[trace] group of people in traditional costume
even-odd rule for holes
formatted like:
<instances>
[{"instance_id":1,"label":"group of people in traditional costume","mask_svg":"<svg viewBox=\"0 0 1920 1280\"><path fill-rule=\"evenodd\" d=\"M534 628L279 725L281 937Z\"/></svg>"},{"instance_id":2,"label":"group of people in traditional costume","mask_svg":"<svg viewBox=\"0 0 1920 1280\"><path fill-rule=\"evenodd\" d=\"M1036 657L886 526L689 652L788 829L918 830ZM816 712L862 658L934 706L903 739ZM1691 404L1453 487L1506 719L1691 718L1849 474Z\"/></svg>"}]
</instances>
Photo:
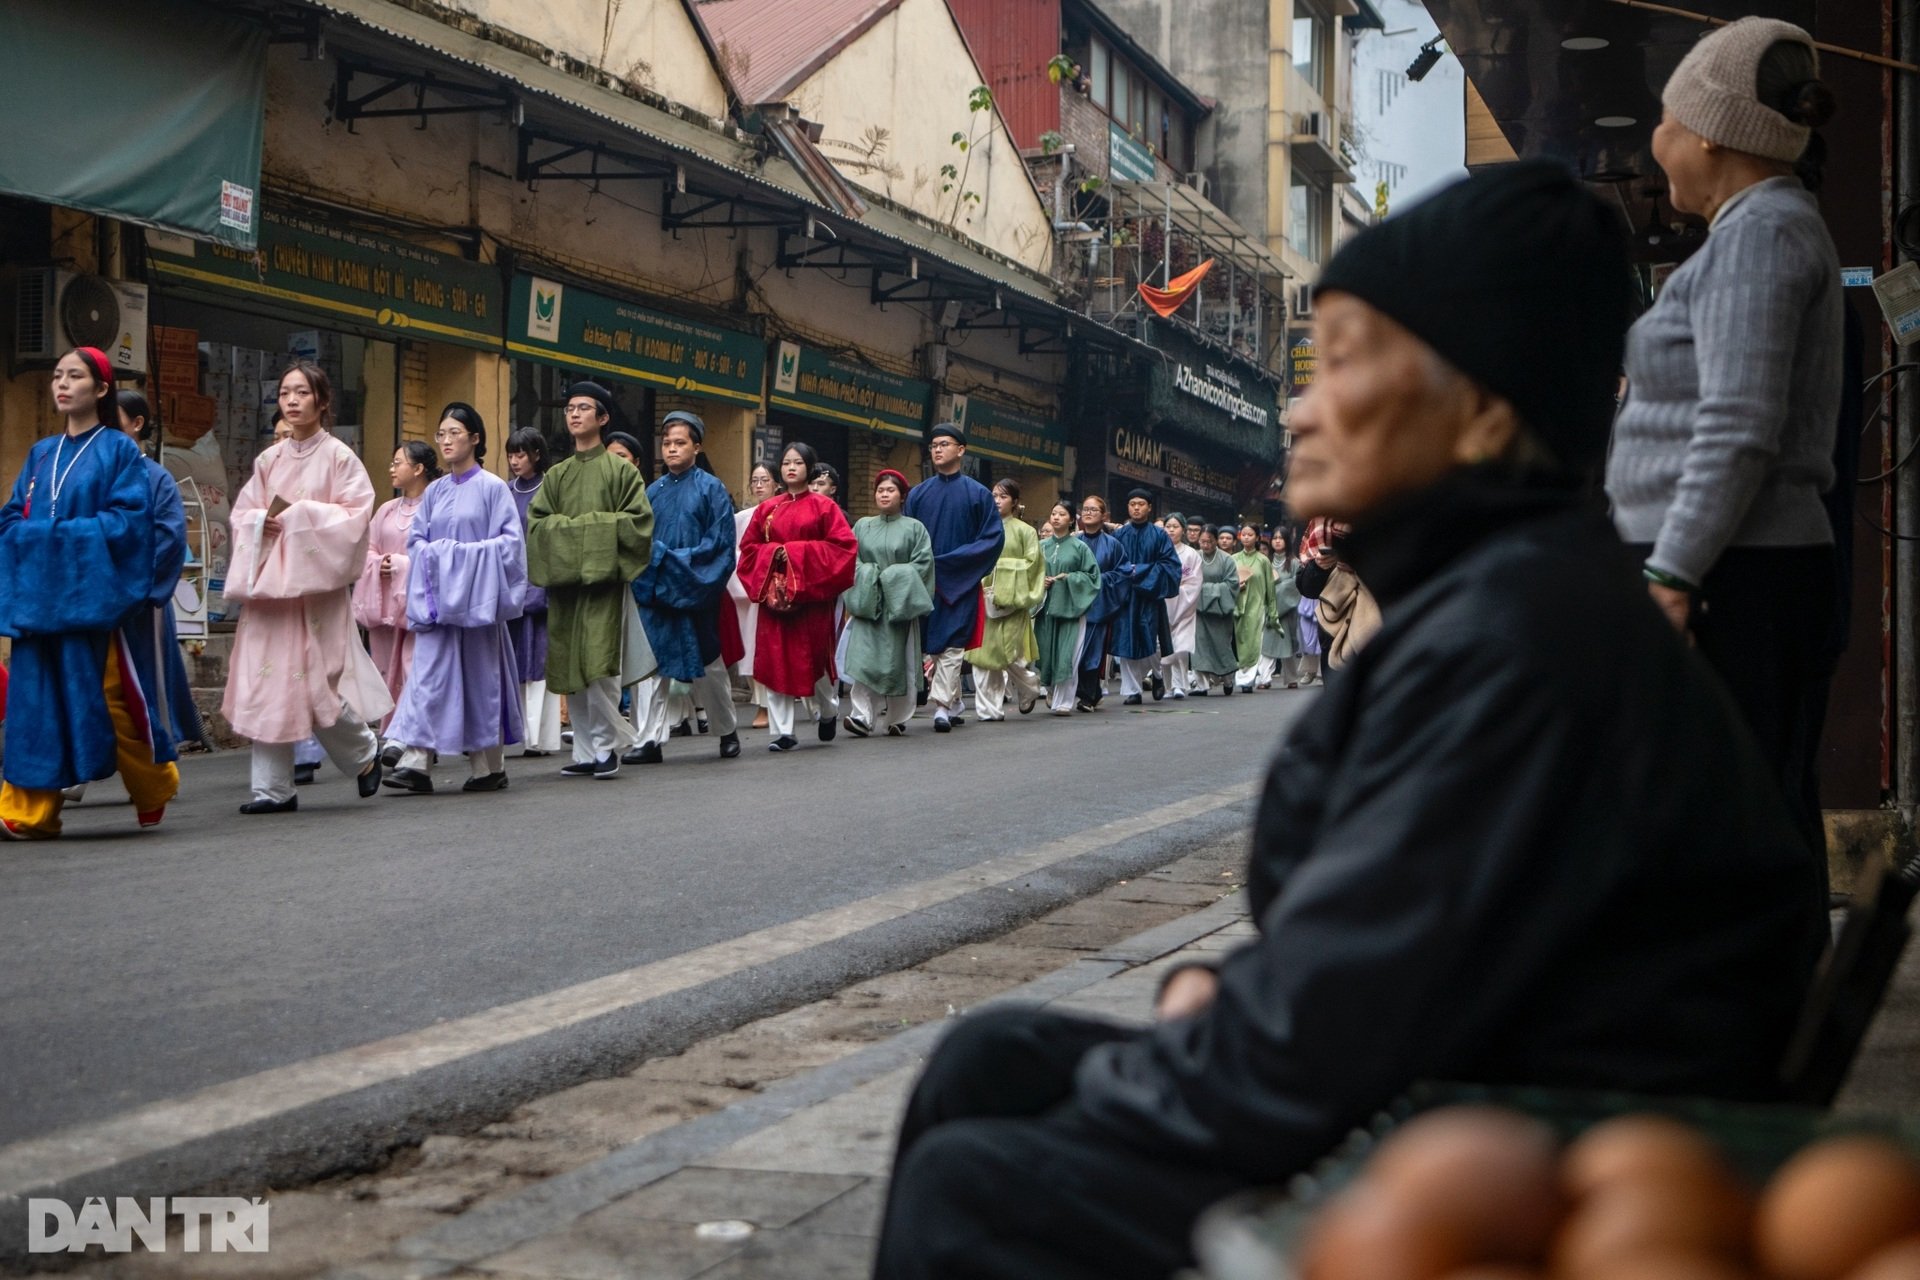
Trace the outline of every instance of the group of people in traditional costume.
<instances>
[{"instance_id":1,"label":"group of people in traditional costume","mask_svg":"<svg viewBox=\"0 0 1920 1280\"><path fill-rule=\"evenodd\" d=\"M224 594L239 610L223 715L252 745L250 815L292 812L322 758L356 780L359 795L433 792L436 761L464 754L468 793L507 788L506 748L537 758L572 747L563 777L609 779L625 766L661 763L670 736L713 731L723 760L742 751L730 675L748 677L774 752L794 751L803 714L819 736L902 736L922 703L937 734L964 724L967 670L978 720L1098 709L1112 662L1126 703L1264 685L1297 651L1291 566L1232 548L1233 532L1153 519L1151 496L1136 490L1117 526L1102 499L1054 506L1043 533L1019 518L1021 487L1009 478L989 489L967 474L965 430L945 423L930 432L931 477L916 485L891 468L874 478L874 514L851 526L835 497L841 477L802 442L751 474L751 506L739 512L703 457L705 424L691 411L666 413L659 430L662 475L646 483L637 439L613 428L612 394L589 380L570 387L564 410L574 451L551 466L542 434L524 428L507 439L507 479L485 470L489 429L471 404L444 407L432 443L408 441L396 450L387 475L397 495L380 506L360 458L330 432L335 394L323 369L298 360L279 380L275 437L232 504L232 550ZM120 772L142 826L157 826L178 785L177 743L201 738L169 607L188 549L177 486L137 445L151 417L139 394L115 389L110 361L86 348L59 361L53 393L67 430L36 445L0 518L0 632L13 637L12 705L0 830L15 840L58 836L61 807L91 781Z\"/></svg>"}]
</instances>

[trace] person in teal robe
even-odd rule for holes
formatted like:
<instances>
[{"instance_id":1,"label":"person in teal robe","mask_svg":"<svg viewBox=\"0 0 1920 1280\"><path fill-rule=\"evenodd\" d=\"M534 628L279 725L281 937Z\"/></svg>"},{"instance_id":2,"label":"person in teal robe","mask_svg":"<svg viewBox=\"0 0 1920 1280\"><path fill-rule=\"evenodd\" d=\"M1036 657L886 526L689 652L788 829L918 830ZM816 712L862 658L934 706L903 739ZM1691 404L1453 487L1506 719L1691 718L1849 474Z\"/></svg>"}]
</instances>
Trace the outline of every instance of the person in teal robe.
<instances>
[{"instance_id":1,"label":"person in teal robe","mask_svg":"<svg viewBox=\"0 0 1920 1280\"><path fill-rule=\"evenodd\" d=\"M1258 549L1256 532L1251 525L1240 527L1238 538L1239 549L1233 556L1242 587L1236 619L1236 649L1240 666L1237 675L1237 687L1240 692L1251 692L1260 674L1262 640L1267 630L1278 626L1271 560Z\"/></svg>"},{"instance_id":2,"label":"person in teal robe","mask_svg":"<svg viewBox=\"0 0 1920 1280\"><path fill-rule=\"evenodd\" d=\"M1192 670L1204 683L1194 692L1203 697L1217 684L1228 697L1234 692L1234 678L1239 667L1235 629L1240 587L1238 568L1232 556L1219 549L1216 531L1206 528L1198 534L1202 569Z\"/></svg>"},{"instance_id":3,"label":"person in teal robe","mask_svg":"<svg viewBox=\"0 0 1920 1280\"><path fill-rule=\"evenodd\" d=\"M858 547L853 584L840 597L846 616L844 678L850 682L850 706L843 722L851 735L863 738L882 728L888 736L903 736L914 710L921 673L921 621L933 612L936 575L931 539L923 523L902 513L908 486L903 473L887 468L876 475L874 497L880 514L859 519L853 530Z\"/></svg>"},{"instance_id":4,"label":"person in teal robe","mask_svg":"<svg viewBox=\"0 0 1920 1280\"><path fill-rule=\"evenodd\" d=\"M1288 553L1285 534L1276 532L1272 556L1275 603L1274 623L1262 634L1262 664L1271 663L1266 675L1270 682L1277 677L1288 689L1299 688L1299 661L1297 637L1297 612L1301 596L1295 580L1299 565Z\"/></svg>"},{"instance_id":5,"label":"person in teal robe","mask_svg":"<svg viewBox=\"0 0 1920 1280\"><path fill-rule=\"evenodd\" d=\"M1068 502L1057 502L1050 512L1046 537L1039 542L1045 570L1042 602L1035 617L1036 667L1041 684L1048 690L1050 714L1072 716L1078 683L1078 664L1087 628L1087 613L1101 592L1101 569L1086 543L1074 533L1074 511Z\"/></svg>"},{"instance_id":6,"label":"person in teal robe","mask_svg":"<svg viewBox=\"0 0 1920 1280\"><path fill-rule=\"evenodd\" d=\"M975 705L982 722L1001 722L1010 689L1021 714L1029 714L1043 693L1030 664L1038 656L1032 615L1045 590L1045 566L1035 530L1016 515L1021 491L1017 481L1005 477L994 484L992 494L1005 531L1001 555L983 585L983 622L980 643L966 651L965 660L974 669Z\"/></svg>"}]
</instances>

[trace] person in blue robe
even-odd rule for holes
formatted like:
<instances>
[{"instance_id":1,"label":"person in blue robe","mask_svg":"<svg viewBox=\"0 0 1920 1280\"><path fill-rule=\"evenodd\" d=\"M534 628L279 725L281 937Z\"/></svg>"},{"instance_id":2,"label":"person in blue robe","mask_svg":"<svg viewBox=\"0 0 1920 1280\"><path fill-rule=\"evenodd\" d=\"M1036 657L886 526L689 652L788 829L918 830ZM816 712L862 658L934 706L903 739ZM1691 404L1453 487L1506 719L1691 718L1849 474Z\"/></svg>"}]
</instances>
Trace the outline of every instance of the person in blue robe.
<instances>
[{"instance_id":1,"label":"person in blue robe","mask_svg":"<svg viewBox=\"0 0 1920 1280\"><path fill-rule=\"evenodd\" d=\"M154 514L154 575L148 599L152 625L129 625L126 633L137 665L155 673L152 698L155 708L155 755L160 760L177 760L179 744L195 742L211 749L192 689L179 639L173 605L174 593L190 557L187 522L177 480L158 462L149 457L144 460ZM153 433L151 411L147 399L138 391L120 390L116 394L120 428L138 443ZM163 734L169 739L163 746L160 740Z\"/></svg>"},{"instance_id":2,"label":"person in blue robe","mask_svg":"<svg viewBox=\"0 0 1920 1280\"><path fill-rule=\"evenodd\" d=\"M1128 520L1112 536L1120 548L1119 571L1127 583L1112 624L1110 645L1120 671L1123 700L1125 705L1140 705L1144 688L1151 682L1158 698L1161 684L1155 670L1166 625L1166 600L1180 592L1181 564L1169 535L1153 518L1152 494L1144 488L1136 488L1127 495Z\"/></svg>"},{"instance_id":3,"label":"person in blue robe","mask_svg":"<svg viewBox=\"0 0 1920 1280\"><path fill-rule=\"evenodd\" d=\"M1111 625L1131 590L1130 580L1121 570L1124 555L1116 536L1105 529L1110 512L1105 499L1092 494L1081 503L1079 536L1092 553L1100 571L1100 591L1085 616L1085 635L1080 659L1076 709L1085 713L1096 710L1105 693L1101 673L1108 654Z\"/></svg>"},{"instance_id":4,"label":"person in blue robe","mask_svg":"<svg viewBox=\"0 0 1920 1280\"><path fill-rule=\"evenodd\" d=\"M65 431L35 443L0 515L0 633L13 638L7 748L0 772L0 839L51 839L61 834L62 789L121 773L141 827L156 827L178 787L178 769L158 754L170 748L170 737L156 724L151 705L156 673L137 664L126 631L149 621L156 562L152 484L138 445L107 420L117 419L111 364L102 352L88 348L69 352L57 363L51 383L56 406L66 418Z\"/></svg>"},{"instance_id":5,"label":"person in blue robe","mask_svg":"<svg viewBox=\"0 0 1920 1280\"><path fill-rule=\"evenodd\" d=\"M1004 547L1004 525L990 491L963 471L967 442L963 430L951 422L934 426L928 444L935 475L915 486L907 497L906 514L927 527L934 555L936 583L934 608L923 624L924 652L935 659L928 701L934 717L935 732L944 733L962 722L962 673L965 650L977 643L982 621L982 582L991 575Z\"/></svg>"},{"instance_id":6,"label":"person in blue robe","mask_svg":"<svg viewBox=\"0 0 1920 1280\"><path fill-rule=\"evenodd\" d=\"M639 744L623 756L623 764L660 763L671 725L680 722L695 701L706 711L709 724L720 733L719 757L730 760L741 753L731 691L721 652L718 610L729 606L726 589L736 562L734 507L722 481L698 464L704 438L704 422L692 412L676 410L664 416L659 440L665 472L646 489L655 520L650 565L631 586L659 670L644 688L645 714Z\"/></svg>"}]
</instances>

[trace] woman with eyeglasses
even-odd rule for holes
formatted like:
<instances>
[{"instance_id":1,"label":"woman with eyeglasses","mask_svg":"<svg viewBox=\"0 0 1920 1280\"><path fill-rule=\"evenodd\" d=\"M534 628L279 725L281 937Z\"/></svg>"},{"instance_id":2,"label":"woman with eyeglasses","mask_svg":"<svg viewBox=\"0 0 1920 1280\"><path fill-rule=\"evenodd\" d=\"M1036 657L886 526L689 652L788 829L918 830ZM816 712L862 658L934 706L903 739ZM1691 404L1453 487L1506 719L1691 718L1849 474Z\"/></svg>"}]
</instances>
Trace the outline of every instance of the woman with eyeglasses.
<instances>
[{"instance_id":1,"label":"woman with eyeglasses","mask_svg":"<svg viewBox=\"0 0 1920 1280\"><path fill-rule=\"evenodd\" d=\"M390 726L392 738L406 745L398 766L383 780L389 788L418 795L433 792L429 753L466 753L472 770L463 792L505 790L504 747L521 739L520 685L507 624L521 613L526 583L525 543L519 513L505 482L479 466L486 453L486 427L471 405L456 401L445 407L436 437L447 473L427 488L409 530L408 622L418 639L412 673Z\"/></svg>"},{"instance_id":2,"label":"woman with eyeglasses","mask_svg":"<svg viewBox=\"0 0 1920 1280\"><path fill-rule=\"evenodd\" d=\"M403 694L416 642L407 625L406 598L410 561L407 550L409 529L427 487L441 475L436 448L420 441L408 441L395 450L388 475L399 495L383 504L373 517L363 568L352 592L353 620L366 630L371 657L396 705ZM398 760L399 748L390 744L382 757L389 766Z\"/></svg>"}]
</instances>

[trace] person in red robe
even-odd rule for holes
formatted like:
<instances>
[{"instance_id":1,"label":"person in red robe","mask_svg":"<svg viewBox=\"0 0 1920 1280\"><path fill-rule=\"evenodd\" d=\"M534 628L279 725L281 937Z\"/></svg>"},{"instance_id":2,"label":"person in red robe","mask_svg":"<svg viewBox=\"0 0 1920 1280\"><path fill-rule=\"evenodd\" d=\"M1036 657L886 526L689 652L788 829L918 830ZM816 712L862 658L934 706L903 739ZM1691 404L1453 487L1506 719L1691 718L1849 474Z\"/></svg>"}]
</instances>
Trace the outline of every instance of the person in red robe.
<instances>
[{"instance_id":1,"label":"person in red robe","mask_svg":"<svg viewBox=\"0 0 1920 1280\"><path fill-rule=\"evenodd\" d=\"M804 442L786 448L778 471L786 491L757 505L741 537L736 571L751 600L759 603L755 643L754 678L770 692L768 712L772 752L788 752L799 745L793 733L798 705L807 698L815 699L820 741L832 741L838 722L837 674L834 669L834 607L841 593L853 584L857 555L856 540L842 511L833 500L807 489L818 457Z\"/></svg>"}]
</instances>

